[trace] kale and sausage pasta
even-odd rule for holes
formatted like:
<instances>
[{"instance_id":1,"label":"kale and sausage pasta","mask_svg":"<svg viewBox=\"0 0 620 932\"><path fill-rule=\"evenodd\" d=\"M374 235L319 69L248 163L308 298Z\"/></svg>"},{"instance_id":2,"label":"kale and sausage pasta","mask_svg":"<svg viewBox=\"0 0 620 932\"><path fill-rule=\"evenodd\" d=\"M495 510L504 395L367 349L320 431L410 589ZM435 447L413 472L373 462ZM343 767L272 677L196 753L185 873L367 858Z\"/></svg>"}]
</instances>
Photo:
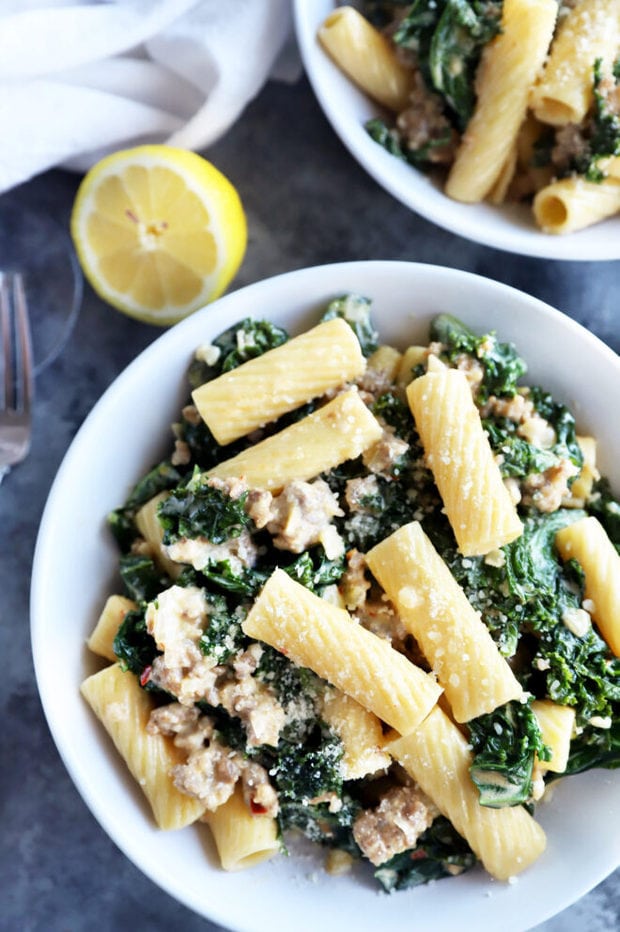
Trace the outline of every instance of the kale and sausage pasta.
<instances>
[{"instance_id":1,"label":"kale and sausage pasta","mask_svg":"<svg viewBox=\"0 0 620 932\"><path fill-rule=\"evenodd\" d=\"M332 300L314 327L296 338L266 321L246 318L197 351L188 372L187 401L173 425L168 458L152 467L108 521L119 547L119 590L108 598L88 645L110 663L84 681L82 691L146 795L162 830L197 824L211 832L224 870L235 870L279 854L297 831L326 849L326 868L335 874L362 860L384 889L394 890L461 873L479 863L500 881L530 867L545 849L545 834L535 815L553 781L591 768L620 766L620 506L597 471L595 438L579 435L572 413L541 387L526 384L526 362L494 333L476 334L449 314L434 318L427 344L397 348L379 343L369 299L348 293Z\"/></svg>"}]
</instances>

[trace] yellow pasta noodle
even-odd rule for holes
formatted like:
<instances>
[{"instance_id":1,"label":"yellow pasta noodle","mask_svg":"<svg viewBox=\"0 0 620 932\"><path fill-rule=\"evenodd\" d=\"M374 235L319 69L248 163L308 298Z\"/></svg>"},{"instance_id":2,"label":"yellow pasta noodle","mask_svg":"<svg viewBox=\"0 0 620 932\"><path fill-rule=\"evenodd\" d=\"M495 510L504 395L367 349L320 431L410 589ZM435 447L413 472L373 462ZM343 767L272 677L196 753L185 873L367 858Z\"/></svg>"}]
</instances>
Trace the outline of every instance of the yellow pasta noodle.
<instances>
[{"instance_id":1,"label":"yellow pasta noodle","mask_svg":"<svg viewBox=\"0 0 620 932\"><path fill-rule=\"evenodd\" d=\"M212 812L206 811L203 820L209 825L223 869L227 871L237 871L252 867L272 857L281 851L277 823L273 817L265 814L253 814L245 802L242 790L238 784L233 794L227 801Z\"/></svg>"},{"instance_id":2,"label":"yellow pasta noodle","mask_svg":"<svg viewBox=\"0 0 620 932\"><path fill-rule=\"evenodd\" d=\"M175 765L185 762L186 754L175 746L170 739L159 734L148 734L146 728L153 706L151 698L139 685L134 673L122 671L120 665L114 664L85 679L81 686L81 692L105 728L150 803L156 823L161 829L178 829L196 821L205 811L205 804L177 790L169 774Z\"/></svg>"},{"instance_id":3,"label":"yellow pasta noodle","mask_svg":"<svg viewBox=\"0 0 620 932\"><path fill-rule=\"evenodd\" d=\"M604 70L609 70L617 56L620 45L620 6L616 0L582 0L574 8L569 10L559 26L551 48L549 59L539 82L531 92L530 105L536 117L542 122L557 126L573 123L580 124L591 107L593 96L593 67L596 59L601 59Z\"/></svg>"},{"instance_id":4,"label":"yellow pasta noodle","mask_svg":"<svg viewBox=\"0 0 620 932\"><path fill-rule=\"evenodd\" d=\"M476 77L477 101L474 113L468 124L444 189L450 197L463 202L479 202L487 196L497 181L513 147L526 113L529 92L542 67L553 35L558 8L556 0L504 0L501 24L501 33L485 47Z\"/></svg>"},{"instance_id":5,"label":"yellow pasta noodle","mask_svg":"<svg viewBox=\"0 0 620 932\"><path fill-rule=\"evenodd\" d=\"M160 569L173 579L177 578L182 568L168 557L163 544L163 528L158 519L158 506L169 496L168 492L164 491L154 496L141 507L137 512L134 519L137 528L142 536L151 547L153 558Z\"/></svg>"},{"instance_id":6,"label":"yellow pasta noodle","mask_svg":"<svg viewBox=\"0 0 620 932\"><path fill-rule=\"evenodd\" d=\"M191 394L197 409L219 444L225 445L278 418L282 415L362 374L367 365L358 340L349 324L338 317L324 322L279 346L202 385Z\"/></svg>"},{"instance_id":7,"label":"yellow pasta noodle","mask_svg":"<svg viewBox=\"0 0 620 932\"><path fill-rule=\"evenodd\" d=\"M360 88L375 100L387 108L398 111L406 106L412 85L412 71L400 63L394 50L384 36L376 29L353 7L345 6L337 9L327 17L318 32L319 40L332 59Z\"/></svg>"},{"instance_id":8,"label":"yellow pasta noodle","mask_svg":"<svg viewBox=\"0 0 620 932\"><path fill-rule=\"evenodd\" d=\"M413 369L417 366L425 363L428 356L428 346L411 345L407 348L403 354L400 362L396 377L397 384L404 389L413 379Z\"/></svg>"},{"instance_id":9,"label":"yellow pasta noodle","mask_svg":"<svg viewBox=\"0 0 620 932\"><path fill-rule=\"evenodd\" d=\"M378 422L361 400L357 390L352 389L338 395L321 408L299 421L209 470L209 476L224 478L235 477L244 478L251 488L277 491L293 480L308 480L345 461L357 457L381 437L382 431Z\"/></svg>"},{"instance_id":10,"label":"yellow pasta noodle","mask_svg":"<svg viewBox=\"0 0 620 932\"><path fill-rule=\"evenodd\" d=\"M575 559L581 566L585 575L585 598L584 602L607 644L616 656L620 658L620 556L597 518L590 516L565 527L557 532L555 540L558 551L564 560Z\"/></svg>"},{"instance_id":11,"label":"yellow pasta noodle","mask_svg":"<svg viewBox=\"0 0 620 932\"><path fill-rule=\"evenodd\" d=\"M414 379L407 388L407 396L426 455L461 553L465 556L486 554L516 539L522 532L522 525L514 505L506 488L483 427L465 374L457 370L444 368Z\"/></svg>"},{"instance_id":12,"label":"yellow pasta noodle","mask_svg":"<svg viewBox=\"0 0 620 932\"><path fill-rule=\"evenodd\" d=\"M491 711L509 701L522 697L522 689L506 661L501 655L487 628L468 601L466 596L417 521L400 528L373 548L366 556L368 566L394 604L406 629L415 637L444 690L456 721L465 722Z\"/></svg>"},{"instance_id":13,"label":"yellow pasta noodle","mask_svg":"<svg viewBox=\"0 0 620 932\"><path fill-rule=\"evenodd\" d=\"M339 690L331 689L326 691L322 707L322 716L340 738L343 746L343 756L341 764L342 777L346 780L356 780L389 767L390 757L383 749L383 731L379 719L356 701Z\"/></svg>"},{"instance_id":14,"label":"yellow pasta noodle","mask_svg":"<svg viewBox=\"0 0 620 932\"><path fill-rule=\"evenodd\" d=\"M134 601L121 595L114 594L108 597L94 629L87 641L87 645L91 651L113 662L117 660L113 647L114 640L119 628L127 613L137 607Z\"/></svg>"},{"instance_id":15,"label":"yellow pasta noodle","mask_svg":"<svg viewBox=\"0 0 620 932\"><path fill-rule=\"evenodd\" d=\"M301 666L310 668L318 675L350 696L383 721L405 734L416 728L434 706L441 691L434 679L393 649L389 643L361 626L344 610L326 602L295 581L282 570L277 569L268 580L243 624L243 630L249 636L265 642Z\"/></svg>"},{"instance_id":16,"label":"yellow pasta noodle","mask_svg":"<svg viewBox=\"0 0 620 932\"><path fill-rule=\"evenodd\" d=\"M471 779L469 772L473 757L466 738L459 729L439 707L435 708L414 733L389 743L386 748L414 779L466 840L490 874L500 880L507 880L530 866L544 851L546 843L544 831L522 806L507 807L496 809L480 806L478 791Z\"/></svg>"},{"instance_id":17,"label":"yellow pasta noodle","mask_svg":"<svg viewBox=\"0 0 620 932\"><path fill-rule=\"evenodd\" d=\"M599 182L588 181L582 176L575 175L551 182L535 194L533 205L533 211L537 223L544 232L551 234L565 234L577 231L616 214L620 209L620 179L606 178Z\"/></svg>"},{"instance_id":18,"label":"yellow pasta noodle","mask_svg":"<svg viewBox=\"0 0 620 932\"><path fill-rule=\"evenodd\" d=\"M550 700L534 700L532 704L532 709L538 721L543 741L551 749L551 760L541 762L542 769L562 774L566 769L575 723L575 711L572 707L560 705Z\"/></svg>"}]
</instances>

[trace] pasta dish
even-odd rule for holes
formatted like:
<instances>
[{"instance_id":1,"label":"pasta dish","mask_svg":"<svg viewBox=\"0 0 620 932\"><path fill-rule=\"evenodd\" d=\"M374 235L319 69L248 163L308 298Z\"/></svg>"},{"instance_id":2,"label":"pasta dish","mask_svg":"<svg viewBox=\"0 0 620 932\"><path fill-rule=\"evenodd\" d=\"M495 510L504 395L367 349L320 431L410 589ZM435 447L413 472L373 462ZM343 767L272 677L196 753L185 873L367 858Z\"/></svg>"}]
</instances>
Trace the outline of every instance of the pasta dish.
<instances>
[{"instance_id":1,"label":"pasta dish","mask_svg":"<svg viewBox=\"0 0 620 932\"><path fill-rule=\"evenodd\" d=\"M296 830L323 847L331 874L362 862L388 892L461 873L479 863L496 879L508 881L536 861L547 843L535 810L555 780L590 768L620 766L620 506L597 469L595 437L578 435L573 414L541 387L522 384L527 367L515 348L490 333L478 335L446 313L433 320L428 343L398 349L380 342L368 298L348 293L331 300L314 327L295 337L267 321L246 318L197 350L189 370L188 398L172 428L169 456L141 478L124 504L108 516L119 547L120 588L107 599L87 646L106 663L82 683L82 692L146 796L161 830L197 825L211 834L224 870L239 870L281 853Z\"/></svg>"},{"instance_id":2,"label":"pasta dish","mask_svg":"<svg viewBox=\"0 0 620 932\"><path fill-rule=\"evenodd\" d=\"M363 0L360 13L354 6L339 6L325 20L317 35L323 47L344 73L384 109L386 116L372 119L365 126L371 137L396 157L439 176L446 195L462 203L531 203L534 221L545 233L562 234L577 231L620 212L620 2L614 0Z\"/></svg>"}]
</instances>

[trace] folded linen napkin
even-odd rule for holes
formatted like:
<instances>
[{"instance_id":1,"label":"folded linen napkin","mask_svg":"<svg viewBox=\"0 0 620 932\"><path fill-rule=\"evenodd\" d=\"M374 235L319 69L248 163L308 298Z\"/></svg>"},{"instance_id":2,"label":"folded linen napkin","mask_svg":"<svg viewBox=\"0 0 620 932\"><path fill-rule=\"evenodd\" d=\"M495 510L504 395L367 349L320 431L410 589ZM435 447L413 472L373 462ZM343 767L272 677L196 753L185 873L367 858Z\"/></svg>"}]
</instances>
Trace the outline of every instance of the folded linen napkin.
<instances>
[{"instance_id":1,"label":"folded linen napkin","mask_svg":"<svg viewBox=\"0 0 620 932\"><path fill-rule=\"evenodd\" d=\"M291 32L290 0L4 0L0 6L0 126L4 127L0 156L0 193L55 165L83 171L109 151L146 142L164 142L201 151L223 135L270 76ZM296 75L296 66L290 56L277 76L292 80Z\"/></svg>"}]
</instances>

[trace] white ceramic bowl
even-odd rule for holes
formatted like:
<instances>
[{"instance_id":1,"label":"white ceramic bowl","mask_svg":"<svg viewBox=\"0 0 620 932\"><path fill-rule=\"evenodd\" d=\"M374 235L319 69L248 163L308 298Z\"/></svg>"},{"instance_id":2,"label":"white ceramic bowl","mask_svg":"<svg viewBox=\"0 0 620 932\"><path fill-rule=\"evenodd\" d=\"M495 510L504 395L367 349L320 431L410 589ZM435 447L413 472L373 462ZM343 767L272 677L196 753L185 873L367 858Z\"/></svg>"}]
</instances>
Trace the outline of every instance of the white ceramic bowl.
<instances>
[{"instance_id":1,"label":"white ceramic bowl","mask_svg":"<svg viewBox=\"0 0 620 932\"><path fill-rule=\"evenodd\" d=\"M56 477L42 520L35 556L32 589L32 641L38 686L52 734L68 770L88 806L117 845L152 880L195 911L234 930L246 932L337 932L354 916L357 932L413 929L522 931L562 909L598 883L620 863L620 835L608 829L620 819L620 772L592 772L560 783L550 803L539 808L539 817L548 834L548 851L514 886L492 881L482 870L390 896L378 894L376 887L358 874L330 877L321 870L322 855L279 859L242 874L225 874L218 868L208 842L197 826L166 834L155 829L143 798L79 693L80 682L98 666L84 646L107 594L115 589L117 553L105 526L106 512L122 503L133 482L169 448L169 427L185 397L185 371L194 349L246 315L268 318L296 332L316 321L319 310L335 295L350 290L374 299L374 318L384 340L397 344L425 339L429 320L439 312L453 312L479 331L496 328L501 339L515 341L530 364L530 376L576 408L580 428L601 438L600 463L620 490L620 409L608 400L620 396L620 362L613 352L566 316L515 290L467 273L431 266L392 262L354 262L292 272L236 291L169 330L142 353L104 394L77 434Z\"/></svg>"},{"instance_id":2,"label":"white ceramic bowl","mask_svg":"<svg viewBox=\"0 0 620 932\"><path fill-rule=\"evenodd\" d=\"M562 236L544 234L538 230L528 207L519 205L497 207L489 204L470 205L458 203L443 194L438 184L423 173L391 156L369 137L363 126L368 119L379 115L383 112L347 78L329 58L316 38L318 28L337 5L333 0L294 0L297 39L305 69L322 109L342 141L354 157L376 181L401 202L423 217L456 234L485 245L519 254L543 258L567 260L611 260L620 258L620 217L611 219L578 233Z\"/></svg>"}]
</instances>

